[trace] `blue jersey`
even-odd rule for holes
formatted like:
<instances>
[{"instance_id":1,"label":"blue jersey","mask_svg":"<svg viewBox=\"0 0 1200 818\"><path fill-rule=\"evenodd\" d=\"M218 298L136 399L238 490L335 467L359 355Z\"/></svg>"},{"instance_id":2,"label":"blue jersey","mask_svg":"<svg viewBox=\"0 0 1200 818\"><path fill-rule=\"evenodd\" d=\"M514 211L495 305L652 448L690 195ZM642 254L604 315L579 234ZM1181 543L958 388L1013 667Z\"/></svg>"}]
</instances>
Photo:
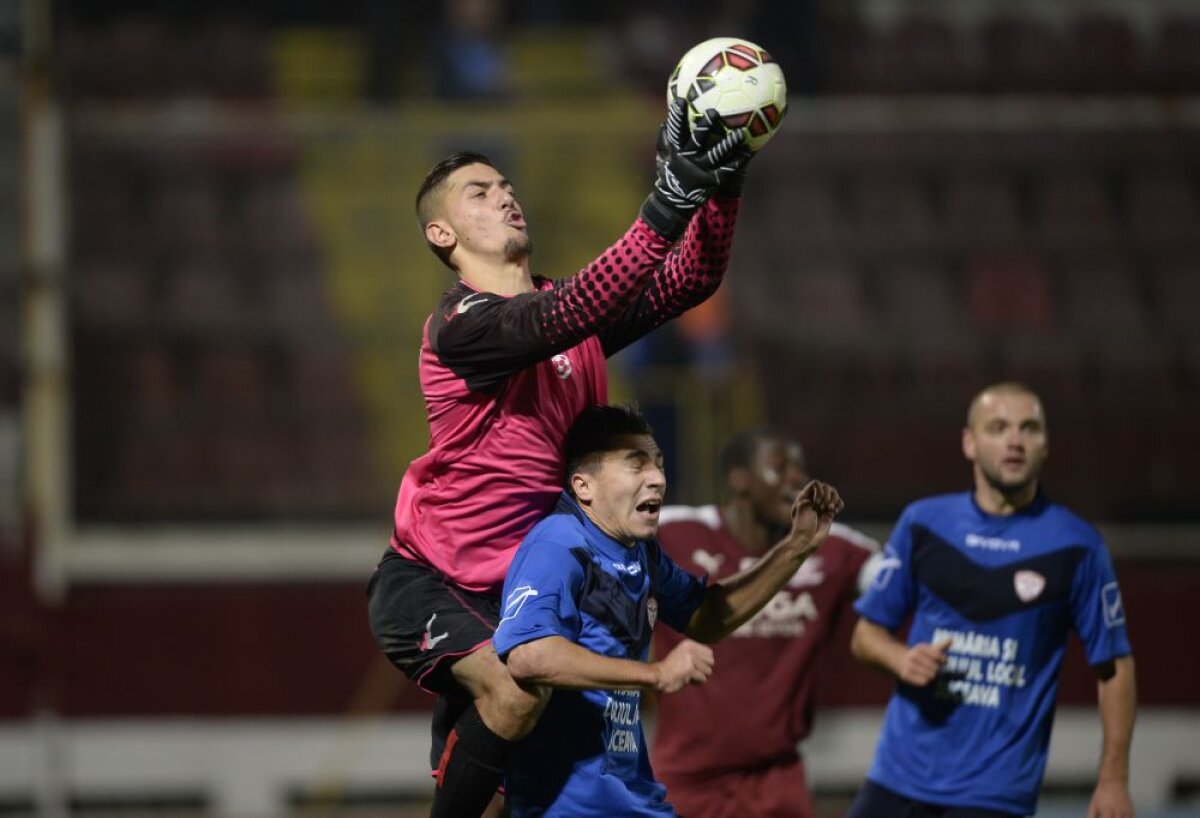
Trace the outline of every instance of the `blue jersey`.
<instances>
[{"instance_id":1,"label":"blue jersey","mask_svg":"<svg viewBox=\"0 0 1200 818\"><path fill-rule=\"evenodd\" d=\"M1098 532L1075 514L1041 495L1029 506L1008 517L984 513L970 492L924 499L909 506L898 521L871 587L855 606L864 618L895 631L913 614L908 645L953 639L946 664L936 680L922 689L900 683L889 703L869 779L905 796L928 803L1032 814L1044 773L1059 675L1069 630L1081 637L1089 663L1096 665L1130 653L1121 599L1110 558Z\"/></svg>"},{"instance_id":2,"label":"blue jersey","mask_svg":"<svg viewBox=\"0 0 1200 818\"><path fill-rule=\"evenodd\" d=\"M564 494L553 513L534 527L517 550L504 584L502 617L492 641L501 658L520 644L559 635L598 654L645 662L656 618L682 632L704 596L704 582L679 568L655 542L623 546L592 524L572 498ZM639 691L618 690L571 691L556 690L533 732L518 744L505 785L516 818L527 816L674 816L674 809L665 801L666 789L654 781L641 724Z\"/></svg>"}]
</instances>

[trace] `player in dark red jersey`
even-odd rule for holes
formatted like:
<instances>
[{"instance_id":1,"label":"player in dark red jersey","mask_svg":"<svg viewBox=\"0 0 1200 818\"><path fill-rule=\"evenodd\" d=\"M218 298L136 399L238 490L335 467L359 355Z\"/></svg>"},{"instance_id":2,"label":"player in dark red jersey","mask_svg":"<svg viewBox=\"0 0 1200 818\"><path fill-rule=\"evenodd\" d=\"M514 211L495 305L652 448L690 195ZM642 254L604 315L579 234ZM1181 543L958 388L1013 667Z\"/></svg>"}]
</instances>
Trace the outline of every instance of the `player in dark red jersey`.
<instances>
[{"instance_id":1,"label":"player in dark red jersey","mask_svg":"<svg viewBox=\"0 0 1200 818\"><path fill-rule=\"evenodd\" d=\"M505 572L521 539L552 506L563 488L563 444L567 430L584 407L608 402L605 358L709 296L719 286L729 255L748 152L742 129L724 135L712 114L695 129L685 127L685 102L676 100L659 135L655 184L637 219L621 239L578 274L556 282L531 273L528 226L511 184L486 156L458 153L436 165L416 196L418 217L429 247L460 277L426 322L418 366L431 432L429 452L413 461L400 483L391 548L372 577L369 595L370 620L377 643L397 667L440 698L434 722L433 762L438 782L432 816L479 816L500 784L514 743L533 728L547 695L517 686L491 647Z\"/></svg>"},{"instance_id":2,"label":"player in dark red jersey","mask_svg":"<svg viewBox=\"0 0 1200 818\"><path fill-rule=\"evenodd\" d=\"M856 596L879 544L851 528L834 522L827 539L767 605L723 642L714 645L715 671L705 686L691 686L673 695L660 697L652 757L655 774L667 787L667 799L687 818L811 818L813 812L797 744L808 735L812 721L812 698L817 662L841 615ZM740 433L727 444L719 459L726 495L721 506L667 507L660 514L659 542L683 569L708 575L710 582L737 572L759 557L789 531L791 504L809 478L800 444L779 433L759 430ZM655 629L655 654L664 656L680 639L673 631Z\"/></svg>"}]
</instances>

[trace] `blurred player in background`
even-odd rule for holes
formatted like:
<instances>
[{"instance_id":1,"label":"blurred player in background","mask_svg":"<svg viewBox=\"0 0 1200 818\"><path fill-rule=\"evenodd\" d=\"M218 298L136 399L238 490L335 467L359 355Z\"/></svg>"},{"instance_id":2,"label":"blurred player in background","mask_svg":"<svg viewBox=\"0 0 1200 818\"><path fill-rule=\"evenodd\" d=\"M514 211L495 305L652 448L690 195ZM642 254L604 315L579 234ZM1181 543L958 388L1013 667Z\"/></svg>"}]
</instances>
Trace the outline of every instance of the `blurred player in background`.
<instances>
[{"instance_id":1,"label":"blurred player in background","mask_svg":"<svg viewBox=\"0 0 1200 818\"><path fill-rule=\"evenodd\" d=\"M763 609L714 649L718 669L706 685L660 698L652 755L655 771L668 790L668 799L686 818L811 818L813 811L798 746L811 729L817 663L845 608L856 598L880 548L875 541L846 526L834 522L828 537ZM792 502L809 479L801 443L769 430L751 430L731 438L720 455L719 468L725 486L722 506L665 507L660 518L659 541L666 552L684 568L715 581L747 568L790 529ZM655 655L667 655L681 637L660 628L655 637Z\"/></svg>"},{"instance_id":2,"label":"blurred player in background","mask_svg":"<svg viewBox=\"0 0 1200 818\"><path fill-rule=\"evenodd\" d=\"M848 818L888 818L897 815L973 818L1032 815L1044 773L1059 676L1069 629L1077 631L1099 680L1098 695L1103 737L1098 779L1087 815L1091 818L1130 818L1134 813L1128 789L1128 757L1136 704L1134 668L1121 598L1110 557L1097 530L1040 491L1039 476L1048 452L1046 419L1040 399L1024 385L1008 382L991 386L973 398L962 434L963 453L973 465L974 491L923 499L906 508L887 544L872 585L855 606L861 615L851 645L856 656L893 674L899 682L887 710L873 766ZM892 635L912 615L907 644Z\"/></svg>"},{"instance_id":3,"label":"blurred player in background","mask_svg":"<svg viewBox=\"0 0 1200 818\"><path fill-rule=\"evenodd\" d=\"M568 428L582 409L607 400L605 358L715 292L727 265L749 152L742 129L726 134L711 115L689 130L683 100L676 101L659 134L655 183L636 221L619 241L576 275L556 282L531 273L532 241L512 184L486 157L475 153L454 154L433 167L416 196L419 222L430 248L460 279L443 296L425 325L418 366L431 432L429 452L413 461L402 480L395 509L392 545L371 578L368 612L377 644L403 673L440 696L434 720L433 762L437 783L432 815L465 818L481 814L501 783L513 744L533 726L545 698L516 684L490 647L505 572L520 540L553 506L563 484L562 445Z\"/></svg>"},{"instance_id":4,"label":"blurred player in background","mask_svg":"<svg viewBox=\"0 0 1200 818\"><path fill-rule=\"evenodd\" d=\"M527 683L558 688L539 723L517 749L506 786L514 816L675 816L662 785L655 783L641 726L640 691L650 689L669 694L695 684L703 684L713 670L713 649L693 641L714 642L726 636L772 599L824 540L842 504L837 492L826 484L811 482L789 500L782 539L745 569L709 584L679 567L654 540L666 487L662 455L643 416L624 407L598 406L586 410L572 428L566 442L567 486L552 514L534 528L518 550L505 581L503 617L495 635L495 649L506 660L514 677ZM655 662L646 661L656 620L688 636ZM735 712L697 715L708 724L712 715L738 718ZM743 803L741 815L758 815Z\"/></svg>"}]
</instances>

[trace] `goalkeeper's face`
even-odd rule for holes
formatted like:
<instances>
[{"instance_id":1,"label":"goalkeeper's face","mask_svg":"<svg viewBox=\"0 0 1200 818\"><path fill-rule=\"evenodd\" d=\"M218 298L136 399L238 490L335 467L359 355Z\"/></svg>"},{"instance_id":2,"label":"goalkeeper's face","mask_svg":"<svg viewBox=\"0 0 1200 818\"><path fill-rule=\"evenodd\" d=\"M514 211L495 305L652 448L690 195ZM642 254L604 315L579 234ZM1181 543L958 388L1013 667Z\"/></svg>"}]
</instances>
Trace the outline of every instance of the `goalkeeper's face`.
<instances>
[{"instance_id":1,"label":"goalkeeper's face","mask_svg":"<svg viewBox=\"0 0 1200 818\"><path fill-rule=\"evenodd\" d=\"M532 245L522 209L514 194L513 185L496 169L486 164L473 164L459 168L447 177L442 194L440 226L453 244L453 251L460 266L464 257L479 257L514 262L522 260L532 252Z\"/></svg>"},{"instance_id":2,"label":"goalkeeper's face","mask_svg":"<svg viewBox=\"0 0 1200 818\"><path fill-rule=\"evenodd\" d=\"M984 392L973 405L968 424L963 433L963 450L968 459L973 461L977 476L997 491L1009 496L1029 489L1036 483L1048 454L1048 438L1043 408L1037 396L1023 391L997 390Z\"/></svg>"}]
</instances>

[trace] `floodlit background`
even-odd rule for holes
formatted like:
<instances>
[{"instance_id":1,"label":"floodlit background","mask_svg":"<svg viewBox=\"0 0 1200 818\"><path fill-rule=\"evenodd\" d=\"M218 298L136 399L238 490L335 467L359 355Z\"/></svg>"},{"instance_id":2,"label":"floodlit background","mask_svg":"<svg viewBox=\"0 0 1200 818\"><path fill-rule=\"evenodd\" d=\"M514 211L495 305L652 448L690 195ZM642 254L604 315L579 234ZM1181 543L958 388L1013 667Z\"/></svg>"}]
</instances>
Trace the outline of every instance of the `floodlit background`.
<instances>
[{"instance_id":1,"label":"floodlit background","mask_svg":"<svg viewBox=\"0 0 1200 818\"><path fill-rule=\"evenodd\" d=\"M569 276L624 231L649 188L667 75L686 48L710 35L748 36L775 54L789 78L791 110L782 132L753 164L730 272L718 297L613 360L614 398L636 398L651 416L669 457L674 501L711 501L715 450L732 430L768 422L800 435L816 473L842 489L848 521L881 538L908 500L969 485L958 433L970 395L994 379L1025 379L1044 396L1054 450L1044 481L1050 493L1100 524L1116 557L1138 663L1141 706L1131 783L1142 815L1200 815L1200 665L1193 622L1200 613L1200 8L1193 0L820 0L573 2L567 0L301 1L3 0L0 16L0 815L422 815L430 702L375 652L366 626L364 584L387 540L398 477L427 440L415 364L422 322L451 277L425 248L411 209L416 186L432 163L453 149L482 149L511 176L533 227L536 272ZM839 816L868 767L888 682L847 657L848 617L823 669L819 726L806 751L823 818ZM1066 667L1042 816L1082 815L1100 750L1092 677L1075 647Z\"/></svg>"}]
</instances>

